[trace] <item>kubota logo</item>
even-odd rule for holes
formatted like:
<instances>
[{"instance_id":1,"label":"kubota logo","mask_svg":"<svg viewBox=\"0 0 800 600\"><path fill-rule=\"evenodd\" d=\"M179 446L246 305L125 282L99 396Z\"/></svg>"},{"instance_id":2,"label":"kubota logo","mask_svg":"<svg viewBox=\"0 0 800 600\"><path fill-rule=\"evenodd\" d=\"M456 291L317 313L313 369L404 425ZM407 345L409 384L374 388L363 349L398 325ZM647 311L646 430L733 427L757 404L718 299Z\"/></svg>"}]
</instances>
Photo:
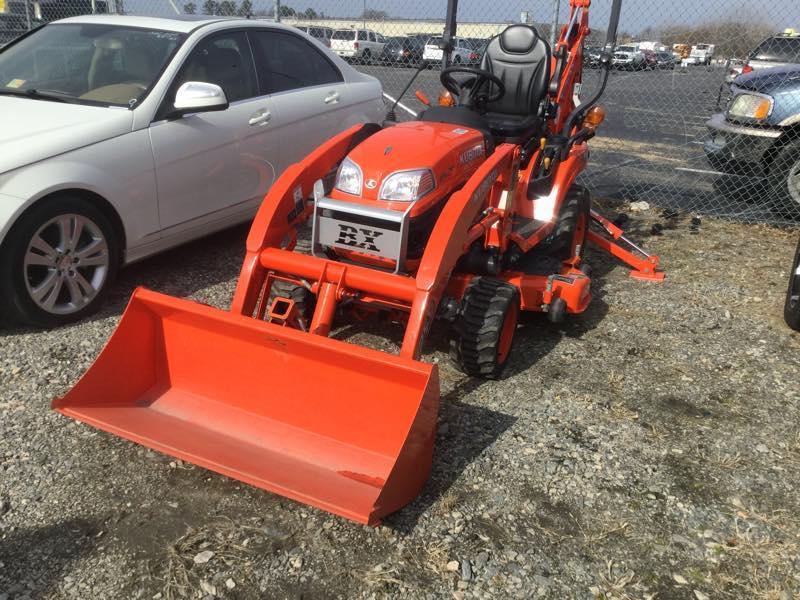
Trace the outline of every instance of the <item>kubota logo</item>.
<instances>
[{"instance_id":1,"label":"kubota logo","mask_svg":"<svg viewBox=\"0 0 800 600\"><path fill-rule=\"evenodd\" d=\"M339 236L335 243L373 252L379 252L380 250L375 243L376 239L381 236L384 232L360 228L339 223Z\"/></svg>"}]
</instances>

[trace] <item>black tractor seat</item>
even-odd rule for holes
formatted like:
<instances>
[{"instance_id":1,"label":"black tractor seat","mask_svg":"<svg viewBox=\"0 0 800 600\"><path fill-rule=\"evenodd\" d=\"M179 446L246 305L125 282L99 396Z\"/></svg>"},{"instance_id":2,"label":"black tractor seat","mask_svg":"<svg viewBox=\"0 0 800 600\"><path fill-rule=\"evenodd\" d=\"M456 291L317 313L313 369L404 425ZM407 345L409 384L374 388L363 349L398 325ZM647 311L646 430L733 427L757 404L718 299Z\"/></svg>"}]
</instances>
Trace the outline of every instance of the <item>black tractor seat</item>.
<instances>
[{"instance_id":1,"label":"black tractor seat","mask_svg":"<svg viewBox=\"0 0 800 600\"><path fill-rule=\"evenodd\" d=\"M510 26L489 41L480 69L488 71L499 77L505 85L505 93L499 100L489 103L482 115L476 109L463 106L447 107L431 107L420 114L418 119L423 121L446 123L468 127L482 131L487 141L487 148L490 153L498 143L524 144L536 137L541 137L544 131L544 107L549 84L551 55L549 45L540 38L536 29L527 25L520 24Z\"/></svg>"},{"instance_id":2,"label":"black tractor seat","mask_svg":"<svg viewBox=\"0 0 800 600\"><path fill-rule=\"evenodd\" d=\"M543 108L549 84L551 55L550 47L538 34L535 28L520 23L509 27L489 41L480 67L499 77L505 85L506 90L504 96L488 105L484 117L497 142L525 143L534 136L541 136L543 127Z\"/></svg>"}]
</instances>

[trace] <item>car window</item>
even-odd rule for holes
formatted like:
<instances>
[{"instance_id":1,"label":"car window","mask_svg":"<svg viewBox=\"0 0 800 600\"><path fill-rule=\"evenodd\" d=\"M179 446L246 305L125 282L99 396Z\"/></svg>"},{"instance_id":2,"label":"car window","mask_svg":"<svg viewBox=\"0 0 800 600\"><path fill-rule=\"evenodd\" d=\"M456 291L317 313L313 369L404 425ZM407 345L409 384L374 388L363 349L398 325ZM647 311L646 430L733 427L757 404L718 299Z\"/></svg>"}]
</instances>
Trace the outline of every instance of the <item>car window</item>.
<instances>
[{"instance_id":1,"label":"car window","mask_svg":"<svg viewBox=\"0 0 800 600\"><path fill-rule=\"evenodd\" d=\"M438 47L440 46L442 42L442 38L440 37L431 37L426 43L427 46L433 46Z\"/></svg>"},{"instance_id":2,"label":"car window","mask_svg":"<svg viewBox=\"0 0 800 600\"><path fill-rule=\"evenodd\" d=\"M332 39L337 40L349 40L351 41L355 39L355 31L351 30L337 30L333 32Z\"/></svg>"},{"instance_id":3,"label":"car window","mask_svg":"<svg viewBox=\"0 0 800 600\"><path fill-rule=\"evenodd\" d=\"M338 70L321 52L299 37L288 33L264 30L250 33L254 51L259 82L262 94L271 94L298 88L334 83L344 81Z\"/></svg>"},{"instance_id":4,"label":"car window","mask_svg":"<svg viewBox=\"0 0 800 600\"><path fill-rule=\"evenodd\" d=\"M752 60L758 60L771 62L794 63L800 63L800 37L773 37L762 42L751 54L749 58Z\"/></svg>"},{"instance_id":5,"label":"car window","mask_svg":"<svg viewBox=\"0 0 800 600\"><path fill-rule=\"evenodd\" d=\"M257 96L258 92L253 65L245 32L229 32L211 36L201 41L189 55L173 85L172 99L179 86L186 82L195 81L216 84L222 88L229 102L233 102Z\"/></svg>"},{"instance_id":6,"label":"car window","mask_svg":"<svg viewBox=\"0 0 800 600\"><path fill-rule=\"evenodd\" d=\"M185 37L177 33L149 29L93 24L65 24L46 25L0 53L0 90L9 93L36 90L79 103L97 103L133 107L147 94Z\"/></svg>"},{"instance_id":7,"label":"car window","mask_svg":"<svg viewBox=\"0 0 800 600\"><path fill-rule=\"evenodd\" d=\"M368 41L368 36L366 31L360 30L362 31L358 31L358 40L363 41Z\"/></svg>"}]
</instances>

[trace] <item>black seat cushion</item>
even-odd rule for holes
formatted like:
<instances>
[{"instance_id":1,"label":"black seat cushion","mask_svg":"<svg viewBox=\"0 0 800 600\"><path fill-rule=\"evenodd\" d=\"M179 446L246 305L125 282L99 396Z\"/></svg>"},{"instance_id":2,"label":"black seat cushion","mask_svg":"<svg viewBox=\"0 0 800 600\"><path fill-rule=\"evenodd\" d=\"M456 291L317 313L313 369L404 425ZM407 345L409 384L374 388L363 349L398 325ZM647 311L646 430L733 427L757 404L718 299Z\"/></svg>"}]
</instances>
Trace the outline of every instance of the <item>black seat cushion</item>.
<instances>
[{"instance_id":1,"label":"black seat cushion","mask_svg":"<svg viewBox=\"0 0 800 600\"><path fill-rule=\"evenodd\" d=\"M486 119L494 135L507 141L523 139L539 133L541 126L541 107L547 91L550 75L550 67L551 57L549 45L540 38L536 29L523 23L508 27L500 34L489 41L480 67L499 77L505 85L506 90L503 97L487 106Z\"/></svg>"}]
</instances>

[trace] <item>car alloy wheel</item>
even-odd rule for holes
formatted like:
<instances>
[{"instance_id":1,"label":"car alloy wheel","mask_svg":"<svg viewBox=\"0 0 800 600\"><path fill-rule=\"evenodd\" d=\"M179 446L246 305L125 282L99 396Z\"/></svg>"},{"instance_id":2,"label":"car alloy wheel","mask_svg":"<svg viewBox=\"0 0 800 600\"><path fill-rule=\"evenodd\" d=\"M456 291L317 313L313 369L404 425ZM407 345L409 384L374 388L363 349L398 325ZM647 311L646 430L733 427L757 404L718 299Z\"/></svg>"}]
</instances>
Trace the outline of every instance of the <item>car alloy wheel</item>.
<instances>
[{"instance_id":1,"label":"car alloy wheel","mask_svg":"<svg viewBox=\"0 0 800 600\"><path fill-rule=\"evenodd\" d=\"M41 226L29 241L23 260L24 278L30 298L41 309L54 315L67 315L80 311L95 299L108 277L111 260L107 239L98 224L85 215L75 214L63 214L52 218Z\"/></svg>"},{"instance_id":2,"label":"car alloy wheel","mask_svg":"<svg viewBox=\"0 0 800 600\"><path fill-rule=\"evenodd\" d=\"M800 160L798 160L789 170L786 182L788 193L796 208L800 209Z\"/></svg>"}]
</instances>

